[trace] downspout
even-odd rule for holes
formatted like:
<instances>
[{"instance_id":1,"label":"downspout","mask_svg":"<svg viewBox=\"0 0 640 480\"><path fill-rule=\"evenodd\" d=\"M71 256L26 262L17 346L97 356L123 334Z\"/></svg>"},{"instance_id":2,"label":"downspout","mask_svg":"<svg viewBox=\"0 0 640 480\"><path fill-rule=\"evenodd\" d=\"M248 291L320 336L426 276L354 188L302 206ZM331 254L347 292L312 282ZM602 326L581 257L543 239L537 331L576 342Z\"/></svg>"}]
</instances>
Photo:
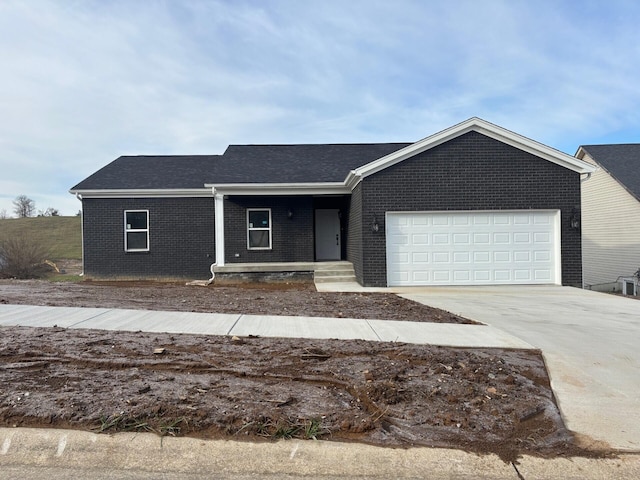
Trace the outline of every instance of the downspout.
<instances>
[{"instance_id":1,"label":"downspout","mask_svg":"<svg viewBox=\"0 0 640 480\"><path fill-rule=\"evenodd\" d=\"M76 192L75 195L77 199L81 202L80 216L81 220L81 255L82 267L82 271L79 276L83 277L84 275L85 256L84 247L84 227L83 210L82 195L78 192Z\"/></svg>"}]
</instances>

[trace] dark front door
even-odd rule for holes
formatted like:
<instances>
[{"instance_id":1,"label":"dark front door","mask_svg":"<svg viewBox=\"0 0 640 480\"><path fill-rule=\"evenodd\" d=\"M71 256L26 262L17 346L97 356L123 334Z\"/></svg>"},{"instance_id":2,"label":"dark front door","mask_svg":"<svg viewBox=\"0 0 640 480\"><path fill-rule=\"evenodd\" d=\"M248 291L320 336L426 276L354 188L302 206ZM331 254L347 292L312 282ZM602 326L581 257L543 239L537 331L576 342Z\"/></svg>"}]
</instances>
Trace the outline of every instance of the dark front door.
<instances>
[{"instance_id":1,"label":"dark front door","mask_svg":"<svg viewBox=\"0 0 640 480\"><path fill-rule=\"evenodd\" d=\"M316 260L320 261L341 260L341 241L340 224L339 209L315 209L315 240Z\"/></svg>"}]
</instances>

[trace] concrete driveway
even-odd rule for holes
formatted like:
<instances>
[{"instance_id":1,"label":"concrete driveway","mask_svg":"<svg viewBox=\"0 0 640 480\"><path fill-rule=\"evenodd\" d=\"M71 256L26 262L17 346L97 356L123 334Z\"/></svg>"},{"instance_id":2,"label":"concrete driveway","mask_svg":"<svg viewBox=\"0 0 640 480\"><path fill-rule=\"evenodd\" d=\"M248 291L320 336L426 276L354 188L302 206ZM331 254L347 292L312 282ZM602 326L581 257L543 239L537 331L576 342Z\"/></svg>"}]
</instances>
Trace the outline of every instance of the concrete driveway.
<instances>
[{"instance_id":1,"label":"concrete driveway","mask_svg":"<svg viewBox=\"0 0 640 480\"><path fill-rule=\"evenodd\" d=\"M503 330L542 350L550 373L552 386L567 426L574 431L622 450L640 451L640 301L616 296L568 287L550 286L518 286L492 287L441 287L396 289L402 297L410 299L482 322Z\"/></svg>"}]
</instances>

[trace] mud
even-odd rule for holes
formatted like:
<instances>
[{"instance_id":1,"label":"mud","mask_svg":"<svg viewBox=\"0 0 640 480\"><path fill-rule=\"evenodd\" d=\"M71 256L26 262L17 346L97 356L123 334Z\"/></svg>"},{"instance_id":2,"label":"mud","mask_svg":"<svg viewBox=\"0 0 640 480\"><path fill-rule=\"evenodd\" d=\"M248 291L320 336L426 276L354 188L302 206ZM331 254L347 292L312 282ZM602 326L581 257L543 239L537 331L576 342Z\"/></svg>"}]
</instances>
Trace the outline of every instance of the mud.
<instances>
[{"instance_id":1,"label":"mud","mask_svg":"<svg viewBox=\"0 0 640 480\"><path fill-rule=\"evenodd\" d=\"M345 293L317 292L313 284L281 283L240 284L236 286L187 286L183 284L144 282L84 282L78 283L64 282L54 283L43 280L0 280L0 303L113 308L246 314L290 315L299 316L346 318L362 318L453 323L476 323L462 317L390 294L378 293Z\"/></svg>"},{"instance_id":2,"label":"mud","mask_svg":"<svg viewBox=\"0 0 640 480\"><path fill-rule=\"evenodd\" d=\"M466 349L378 342L186 335L51 328L0 327L0 425L83 429L99 432L148 431L160 434L256 441L293 438L351 441L396 448L418 446L457 448L479 453L495 453L509 463L523 454L543 456L603 456L609 453L581 448L573 434L564 427L539 350ZM412 319L419 321L465 321L448 313L415 304L391 295L321 294L309 287L210 288L163 285L52 284L34 281L1 281L0 302L13 303L255 313L272 313Z\"/></svg>"}]
</instances>

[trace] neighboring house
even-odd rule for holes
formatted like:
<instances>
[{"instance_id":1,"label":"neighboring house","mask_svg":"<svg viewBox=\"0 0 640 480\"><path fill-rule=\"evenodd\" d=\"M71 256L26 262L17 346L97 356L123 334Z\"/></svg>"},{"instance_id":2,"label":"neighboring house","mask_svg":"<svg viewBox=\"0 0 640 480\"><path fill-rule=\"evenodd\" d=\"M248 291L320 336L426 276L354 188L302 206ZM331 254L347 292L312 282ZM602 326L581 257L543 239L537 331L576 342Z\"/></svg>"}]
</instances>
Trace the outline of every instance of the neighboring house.
<instances>
[{"instance_id":1,"label":"neighboring house","mask_svg":"<svg viewBox=\"0 0 640 480\"><path fill-rule=\"evenodd\" d=\"M582 192L583 279L585 288L606 291L620 291L623 278L631 279L640 267L640 144L619 144L615 145L583 145L578 150L575 157L599 167L589 180L583 183Z\"/></svg>"},{"instance_id":2,"label":"neighboring house","mask_svg":"<svg viewBox=\"0 0 640 480\"><path fill-rule=\"evenodd\" d=\"M345 259L353 264L357 281L366 286L534 284L582 285L580 231L571 227L571 215L580 205L581 176L595 170L592 165L475 117L414 143L307 145L231 145L222 156L128 156L118 158L71 189L83 202L84 272L87 278L205 278L213 261L219 271L236 264L263 264L266 271L272 262L316 262Z\"/></svg>"}]
</instances>

